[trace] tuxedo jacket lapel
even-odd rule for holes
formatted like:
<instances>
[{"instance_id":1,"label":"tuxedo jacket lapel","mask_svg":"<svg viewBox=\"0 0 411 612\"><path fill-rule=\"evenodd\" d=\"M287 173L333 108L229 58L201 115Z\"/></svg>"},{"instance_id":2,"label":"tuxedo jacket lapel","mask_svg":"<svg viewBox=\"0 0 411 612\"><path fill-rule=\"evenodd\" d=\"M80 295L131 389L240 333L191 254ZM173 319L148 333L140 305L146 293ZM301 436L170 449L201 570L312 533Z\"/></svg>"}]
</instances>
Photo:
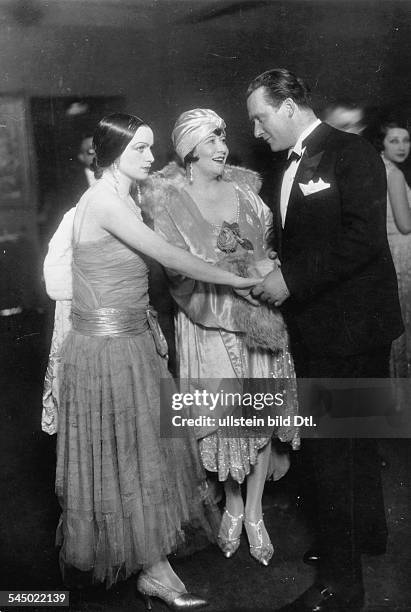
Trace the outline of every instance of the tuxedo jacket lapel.
<instances>
[{"instance_id":1,"label":"tuxedo jacket lapel","mask_svg":"<svg viewBox=\"0 0 411 612\"><path fill-rule=\"evenodd\" d=\"M324 152L324 148L327 138L332 129L325 123L321 123L303 142L303 149L305 146L305 151L301 159L292 187L288 204L284 230L292 222L292 218L298 209L298 203L304 196L298 183L307 184L315 175L322 159Z\"/></svg>"}]
</instances>

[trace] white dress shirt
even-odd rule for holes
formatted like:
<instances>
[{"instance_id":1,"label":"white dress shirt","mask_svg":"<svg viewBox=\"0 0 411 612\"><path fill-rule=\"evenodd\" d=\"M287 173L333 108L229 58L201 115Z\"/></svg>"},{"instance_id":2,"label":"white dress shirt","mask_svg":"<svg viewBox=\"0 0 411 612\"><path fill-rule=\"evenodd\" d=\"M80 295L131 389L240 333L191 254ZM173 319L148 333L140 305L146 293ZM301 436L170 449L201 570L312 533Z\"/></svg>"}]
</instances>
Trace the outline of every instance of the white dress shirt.
<instances>
[{"instance_id":1,"label":"white dress shirt","mask_svg":"<svg viewBox=\"0 0 411 612\"><path fill-rule=\"evenodd\" d=\"M293 148L289 149L288 158L293 151L300 156L300 158L291 162L284 174L282 182L280 200L280 207L282 223L282 227L284 227L288 205L290 195L294 180L302 157L305 151L305 147L302 149L302 144L304 140L317 126L321 124L321 119L316 119L313 123L308 126L300 135L296 143Z\"/></svg>"}]
</instances>

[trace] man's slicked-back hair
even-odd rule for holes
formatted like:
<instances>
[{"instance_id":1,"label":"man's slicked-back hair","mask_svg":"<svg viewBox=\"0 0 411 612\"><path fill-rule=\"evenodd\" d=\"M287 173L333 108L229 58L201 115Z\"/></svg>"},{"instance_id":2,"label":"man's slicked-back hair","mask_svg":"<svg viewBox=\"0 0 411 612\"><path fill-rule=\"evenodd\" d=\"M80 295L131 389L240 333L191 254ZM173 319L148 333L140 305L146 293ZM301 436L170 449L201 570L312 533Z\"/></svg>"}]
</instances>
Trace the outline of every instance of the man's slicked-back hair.
<instances>
[{"instance_id":1,"label":"man's slicked-back hair","mask_svg":"<svg viewBox=\"0 0 411 612\"><path fill-rule=\"evenodd\" d=\"M255 78L250 84L247 90L247 98L254 91L260 88L264 88L264 94L267 102L275 107L280 106L285 99L290 98L299 106L306 108L311 108L311 100L310 89L306 83L291 72L286 69L278 68L266 71Z\"/></svg>"}]
</instances>

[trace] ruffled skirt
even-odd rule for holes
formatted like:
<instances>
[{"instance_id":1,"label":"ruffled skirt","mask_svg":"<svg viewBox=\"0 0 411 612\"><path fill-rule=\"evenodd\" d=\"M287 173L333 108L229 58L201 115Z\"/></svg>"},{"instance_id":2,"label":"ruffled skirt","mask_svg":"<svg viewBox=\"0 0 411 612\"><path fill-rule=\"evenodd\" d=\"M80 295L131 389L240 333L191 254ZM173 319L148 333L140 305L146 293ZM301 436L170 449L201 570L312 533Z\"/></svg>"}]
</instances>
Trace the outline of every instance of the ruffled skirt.
<instances>
[{"instance_id":1,"label":"ruffled skirt","mask_svg":"<svg viewBox=\"0 0 411 612\"><path fill-rule=\"evenodd\" d=\"M208 503L204 474L195 438L160 439L160 378L169 376L165 360L158 356L150 331L128 338L84 336L72 331L63 344L60 371L60 407L57 452L56 492L62 507L62 513L57 532L57 542L61 545L60 558L63 575L69 567L90 573L93 581L106 582L107 586L157 562L183 545L185 541L185 527L190 526L192 533L202 533L201 544L213 539L219 520L214 507Z\"/></svg>"}]
</instances>

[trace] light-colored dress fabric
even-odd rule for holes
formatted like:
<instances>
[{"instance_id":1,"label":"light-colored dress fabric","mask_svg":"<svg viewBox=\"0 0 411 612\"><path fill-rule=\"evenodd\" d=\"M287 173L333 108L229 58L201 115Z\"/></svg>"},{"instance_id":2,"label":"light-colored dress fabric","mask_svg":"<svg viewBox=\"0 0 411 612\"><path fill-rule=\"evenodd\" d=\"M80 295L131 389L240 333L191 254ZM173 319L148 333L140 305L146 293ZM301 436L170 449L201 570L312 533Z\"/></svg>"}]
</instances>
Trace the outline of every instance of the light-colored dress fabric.
<instances>
[{"instance_id":1,"label":"light-colored dress fabric","mask_svg":"<svg viewBox=\"0 0 411 612\"><path fill-rule=\"evenodd\" d=\"M233 320L232 310L235 298L230 288L194 281L168 271L171 293L178 306L176 318L176 339L180 379L188 379L202 388L218 389L222 379L237 379L237 388L229 391L242 391L243 378L255 378L273 379L295 377L293 362L288 349L275 354L270 351L248 349ZM211 263L220 264L225 255L216 245L221 228L210 223L203 218L196 204L182 187L170 192L162 207L158 207L155 217L155 229L170 242ZM274 430L267 436L241 437L238 428L200 427L197 431L203 463L207 470L217 472L219 480L224 481L230 476L241 483L250 472L257 459L259 450L269 442ZM271 212L254 192L245 185L235 184L238 200L238 221L241 237L249 240L254 245L254 255L257 260L265 258L265 239L267 231L271 226ZM295 428L283 426L274 432L280 440L293 442L298 446L298 436ZM297 407L296 389L294 387L282 414L295 414Z\"/></svg>"},{"instance_id":2,"label":"light-colored dress fabric","mask_svg":"<svg viewBox=\"0 0 411 612\"><path fill-rule=\"evenodd\" d=\"M41 425L42 431L50 435L57 433L58 427L58 413L59 381L58 374L60 363L60 353L63 342L71 328L71 300L56 300L53 331L47 367L43 387Z\"/></svg>"},{"instance_id":3,"label":"light-colored dress fabric","mask_svg":"<svg viewBox=\"0 0 411 612\"><path fill-rule=\"evenodd\" d=\"M96 241L73 245L73 328L68 333L61 350L59 374L59 424L57 438L56 492L63 510L57 532L57 542L61 545L60 558L63 575L71 568L88 572L93 581L105 581L107 586L157 562L184 542L184 527L189 526L209 539L213 539L218 517L205 504L205 477L194 435L176 439L160 439L160 379L169 377L166 360L157 352L152 333L142 318L139 333L102 334L94 335L93 317L100 312L112 319L114 313L120 313L122 321L134 312L144 313L148 306L148 288L147 267L141 256L111 235ZM90 331L80 333L77 326L90 327Z\"/></svg>"},{"instance_id":4,"label":"light-colored dress fabric","mask_svg":"<svg viewBox=\"0 0 411 612\"><path fill-rule=\"evenodd\" d=\"M397 228L388 194L387 195L387 233L394 264L397 274L399 296L405 332L393 342L390 359L390 373L393 378L411 378L411 234L404 235ZM398 385L397 392L397 409L401 411L410 409L411 397L406 385ZM400 170L393 163L383 157L388 177L391 172ZM411 209L411 190L404 178L408 201Z\"/></svg>"},{"instance_id":5,"label":"light-colored dress fabric","mask_svg":"<svg viewBox=\"0 0 411 612\"><path fill-rule=\"evenodd\" d=\"M44 262L43 273L47 294L51 299L56 301L53 332L48 362L43 389L41 426L43 431L51 435L56 433L58 428L58 372L61 346L71 327L72 271L72 247L73 225L75 213L75 206L65 214L49 244L48 251Z\"/></svg>"}]
</instances>

